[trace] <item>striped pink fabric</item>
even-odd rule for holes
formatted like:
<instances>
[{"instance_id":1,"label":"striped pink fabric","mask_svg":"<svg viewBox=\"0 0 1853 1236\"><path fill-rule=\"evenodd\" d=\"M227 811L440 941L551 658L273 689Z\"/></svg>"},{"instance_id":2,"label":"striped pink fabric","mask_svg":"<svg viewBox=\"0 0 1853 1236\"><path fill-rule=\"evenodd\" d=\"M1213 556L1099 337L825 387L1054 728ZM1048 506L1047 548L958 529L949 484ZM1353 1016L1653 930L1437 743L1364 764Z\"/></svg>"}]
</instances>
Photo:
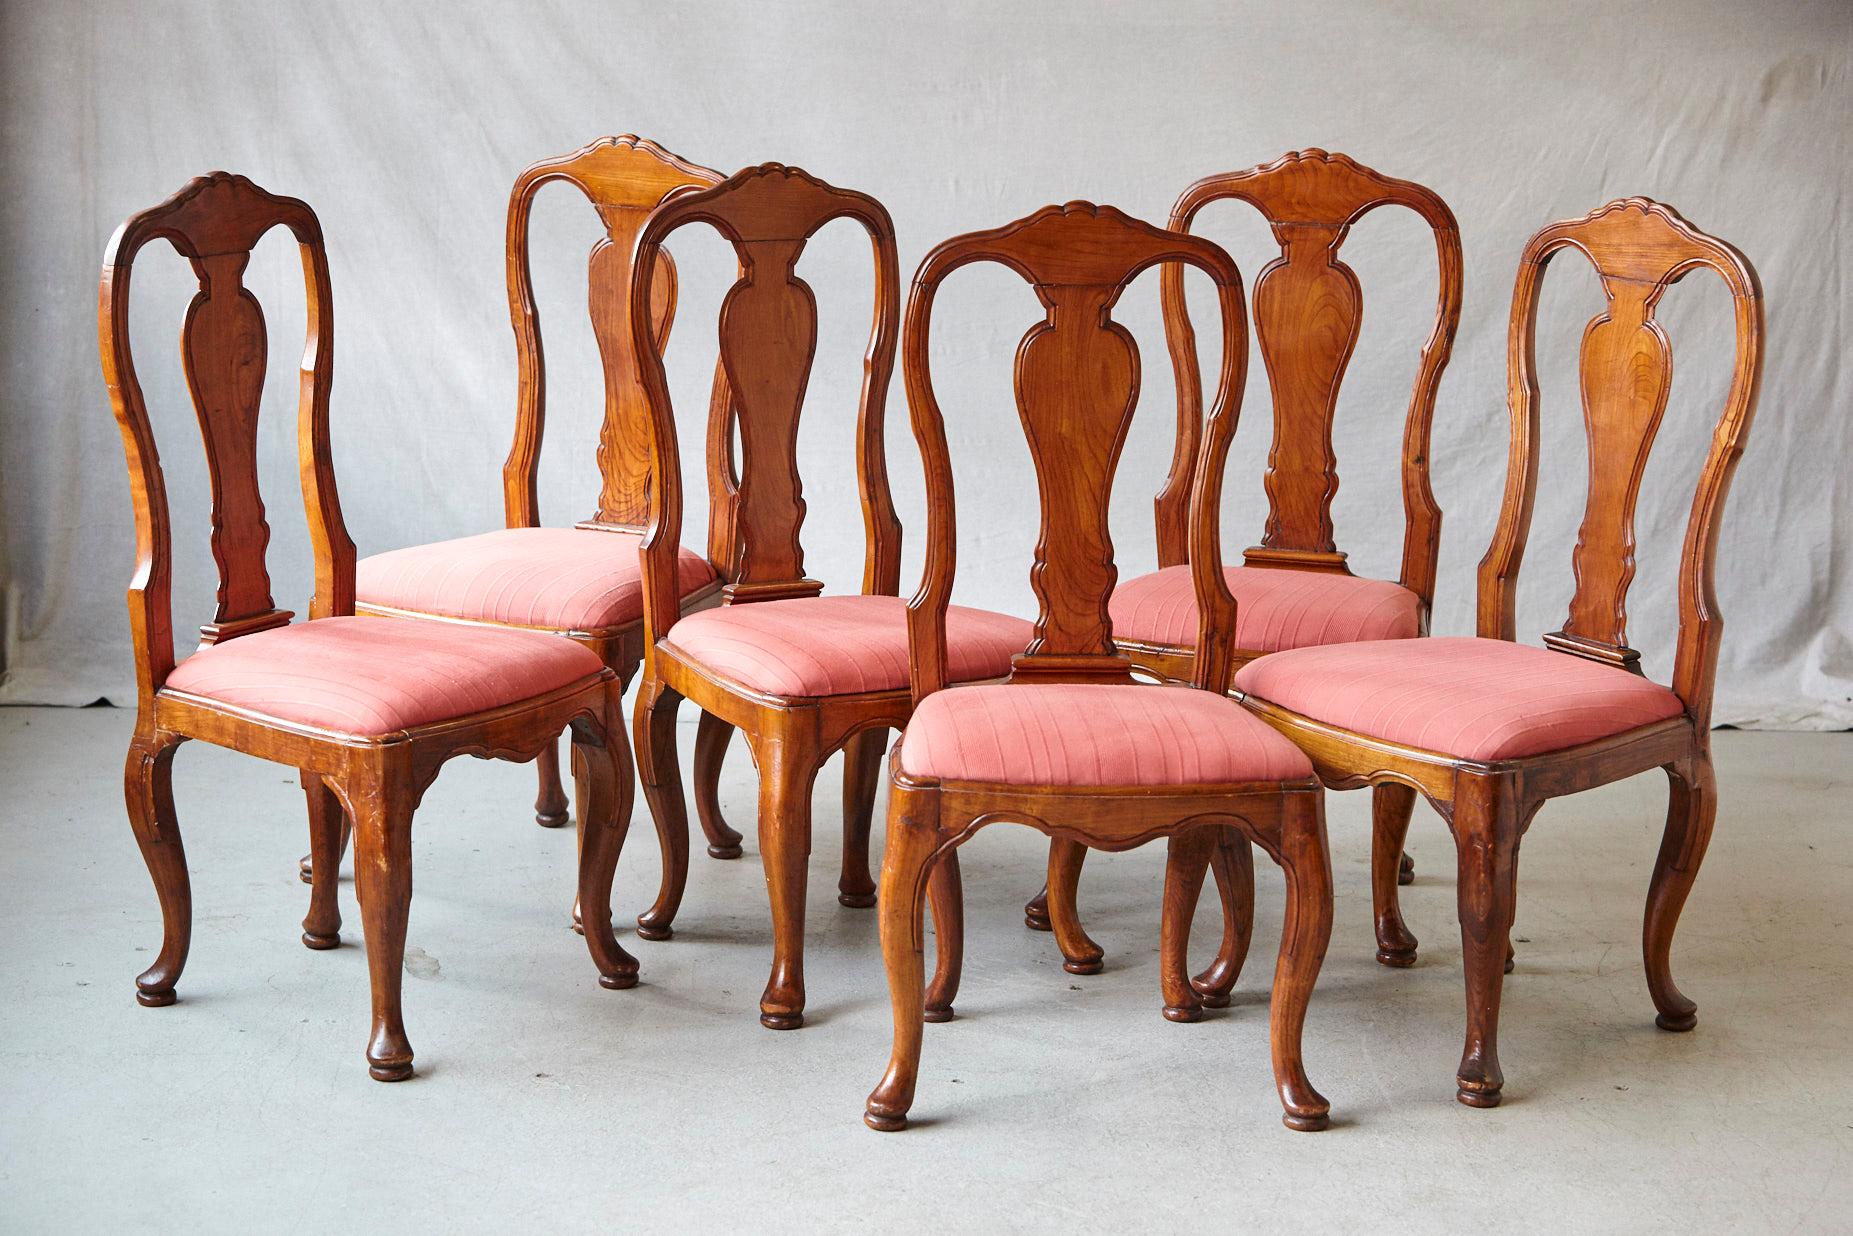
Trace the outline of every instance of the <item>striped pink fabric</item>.
<instances>
[{"instance_id":1,"label":"striped pink fabric","mask_svg":"<svg viewBox=\"0 0 1853 1236\"><path fill-rule=\"evenodd\" d=\"M1670 690L1628 671L1560 653L1507 641L1461 637L1350 644L1283 652L1253 661L1240 669L1234 679L1236 690L1346 730L1464 759L1487 760L1515 758L1565 749L1680 715L1684 705Z\"/></svg>"},{"instance_id":2,"label":"striped pink fabric","mask_svg":"<svg viewBox=\"0 0 1853 1236\"><path fill-rule=\"evenodd\" d=\"M600 673L604 665L595 653L563 636L435 622L336 616L241 636L191 654L170 673L165 687L280 719L359 736L379 736L422 725L450 720L538 696Z\"/></svg>"},{"instance_id":3,"label":"striped pink fabric","mask_svg":"<svg viewBox=\"0 0 1853 1236\"><path fill-rule=\"evenodd\" d=\"M359 602L425 614L561 630L584 630L616 626L635 621L643 614L637 534L570 528L516 528L391 551L362 559L357 566L357 594ZM706 559L684 548L680 558L680 584L684 596L713 581L714 573Z\"/></svg>"},{"instance_id":4,"label":"striped pink fabric","mask_svg":"<svg viewBox=\"0 0 1853 1236\"><path fill-rule=\"evenodd\" d=\"M900 689L909 684L909 655L904 601L898 597L843 595L732 605L688 615L675 624L665 638L685 659L756 691L781 697L821 697ZM1025 650L1033 638L1032 623L992 612L953 606L947 616L948 674L954 682L1004 676L1013 655Z\"/></svg>"},{"instance_id":5,"label":"striped pink fabric","mask_svg":"<svg viewBox=\"0 0 1853 1236\"><path fill-rule=\"evenodd\" d=\"M1230 566L1224 572L1237 603L1236 646L1241 649L1271 653L1286 649L1355 641L1415 638L1420 631L1420 598L1396 583L1332 573ZM1198 607L1189 566L1175 566L1129 580L1116 587L1108 606L1116 638L1139 643L1194 648L1198 638Z\"/></svg>"},{"instance_id":6,"label":"striped pink fabric","mask_svg":"<svg viewBox=\"0 0 1853 1236\"><path fill-rule=\"evenodd\" d=\"M1298 748L1230 698L1194 688L1095 684L987 684L937 692L918 706L902 737L901 766L907 774L948 780L1073 787L1192 785L1310 778L1312 764Z\"/></svg>"}]
</instances>

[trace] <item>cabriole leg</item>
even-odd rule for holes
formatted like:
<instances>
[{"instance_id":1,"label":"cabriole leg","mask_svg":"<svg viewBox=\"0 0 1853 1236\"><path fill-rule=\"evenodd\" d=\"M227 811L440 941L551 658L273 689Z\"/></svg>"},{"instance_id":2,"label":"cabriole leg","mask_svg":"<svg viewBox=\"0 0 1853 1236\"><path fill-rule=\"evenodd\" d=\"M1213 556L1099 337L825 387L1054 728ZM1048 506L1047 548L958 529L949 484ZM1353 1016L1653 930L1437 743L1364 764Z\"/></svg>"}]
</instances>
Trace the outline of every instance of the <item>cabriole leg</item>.
<instances>
[{"instance_id":1,"label":"cabriole leg","mask_svg":"<svg viewBox=\"0 0 1853 1236\"><path fill-rule=\"evenodd\" d=\"M876 887L870 875L868 853L874 803L888 736L886 728L874 728L858 733L849 740L844 750L843 812L844 836L838 901L848 908L866 908L875 904Z\"/></svg>"},{"instance_id":2,"label":"cabriole leg","mask_svg":"<svg viewBox=\"0 0 1853 1236\"><path fill-rule=\"evenodd\" d=\"M719 783L725 755L735 728L714 714L703 711L698 721L694 753L693 790L698 819L706 840L709 857L727 861L740 857L743 851L741 835L726 823L719 806Z\"/></svg>"},{"instance_id":3,"label":"cabriole leg","mask_svg":"<svg viewBox=\"0 0 1853 1236\"><path fill-rule=\"evenodd\" d=\"M804 920L811 838L811 797L818 766L815 753L790 738L771 740L759 752L760 792L758 820L760 849L768 891L774 938L773 967L760 1003L762 1025L770 1029L787 1030L802 1027L805 998L803 971Z\"/></svg>"},{"instance_id":4,"label":"cabriole leg","mask_svg":"<svg viewBox=\"0 0 1853 1236\"><path fill-rule=\"evenodd\" d=\"M299 877L304 884L315 886L315 831L319 826L317 813L320 808L316 800L317 790L311 787L309 779L314 775L305 770L300 772L301 783L308 799L312 845L311 852L299 859ZM351 822L342 811L338 817L338 838L330 868L338 880L340 862L350 846L352 827Z\"/></svg>"},{"instance_id":5,"label":"cabriole leg","mask_svg":"<svg viewBox=\"0 0 1853 1236\"><path fill-rule=\"evenodd\" d=\"M1160 968L1164 1018L1176 1022L1193 1022L1201 1019L1202 1001L1188 979L1188 945L1191 923L1220 829L1213 826L1199 826L1176 832L1169 837L1161 916Z\"/></svg>"},{"instance_id":6,"label":"cabriole leg","mask_svg":"<svg viewBox=\"0 0 1853 1236\"><path fill-rule=\"evenodd\" d=\"M125 767L125 798L131 826L156 890L162 914L164 936L156 960L136 979L136 1000L146 1007L162 1007L176 1002L175 986L185 966L190 945L191 917L190 881L172 796L171 763L180 740L172 735L156 733L137 736L129 749Z\"/></svg>"},{"instance_id":7,"label":"cabriole leg","mask_svg":"<svg viewBox=\"0 0 1853 1236\"><path fill-rule=\"evenodd\" d=\"M688 863L688 824L676 747L676 714L682 697L661 681L645 677L636 701L634 732L639 774L656 829L662 860L662 884L654 905L638 917L638 935L651 940L667 940L673 933L673 923L686 887Z\"/></svg>"},{"instance_id":8,"label":"cabriole leg","mask_svg":"<svg viewBox=\"0 0 1853 1236\"><path fill-rule=\"evenodd\" d=\"M1396 783L1383 783L1372 788L1372 895L1378 962L1388 967L1407 968L1416 962L1418 941L1407 928L1400 909L1398 886L1413 880L1413 865L1403 850L1414 807L1416 792L1412 787ZM1408 865L1409 879L1403 879L1404 864Z\"/></svg>"},{"instance_id":9,"label":"cabriole leg","mask_svg":"<svg viewBox=\"0 0 1853 1236\"><path fill-rule=\"evenodd\" d=\"M1223 909L1224 929L1218 953L1210 966L1192 979L1190 984L1205 1007L1222 1008L1229 1004L1234 986L1243 968L1251 944L1254 907L1254 882L1252 844L1237 829L1224 827L1209 858Z\"/></svg>"},{"instance_id":10,"label":"cabriole leg","mask_svg":"<svg viewBox=\"0 0 1853 1236\"><path fill-rule=\"evenodd\" d=\"M535 761L538 783L538 791L535 807L535 818L538 825L549 828L560 828L568 822L568 803L562 780L558 744L556 739L543 747Z\"/></svg>"},{"instance_id":11,"label":"cabriole leg","mask_svg":"<svg viewBox=\"0 0 1853 1236\"><path fill-rule=\"evenodd\" d=\"M1684 767L1667 765L1670 795L1667 822L1651 881L1644 917L1643 952L1649 991L1657 1010L1656 1024L1665 1031L1687 1032L1696 1026L1696 1005L1675 986L1670 970L1670 951L1677 923L1707 849L1716 813L1715 775L1708 754L1698 754Z\"/></svg>"},{"instance_id":12,"label":"cabriole leg","mask_svg":"<svg viewBox=\"0 0 1853 1236\"><path fill-rule=\"evenodd\" d=\"M878 909L883 957L888 980L893 1016L893 1044L888 1069L866 1102L864 1120L873 1129L886 1132L903 1130L914 1097L924 1026L923 898L938 835L929 821L934 813L929 796L895 787L891 792Z\"/></svg>"},{"instance_id":13,"label":"cabriole leg","mask_svg":"<svg viewBox=\"0 0 1853 1236\"><path fill-rule=\"evenodd\" d=\"M1051 930L1048 907L1048 889L1046 884L1024 906L1025 926L1032 930L1047 932Z\"/></svg>"},{"instance_id":14,"label":"cabriole leg","mask_svg":"<svg viewBox=\"0 0 1853 1236\"><path fill-rule=\"evenodd\" d=\"M303 922L302 943L309 948L321 951L338 947L341 922L338 900L338 877L341 856L348 839L348 821L338 799L320 775L304 771L301 775L301 783L307 797L311 844L312 891L308 915Z\"/></svg>"},{"instance_id":15,"label":"cabriole leg","mask_svg":"<svg viewBox=\"0 0 1853 1236\"><path fill-rule=\"evenodd\" d=\"M369 774L361 784L350 785L347 797L353 809L356 850L355 883L361 910L372 999L372 1030L367 1051L370 1076L381 1082L397 1082L413 1076L413 1053L402 1022L402 981L412 885L411 821L415 803L404 775L391 771Z\"/></svg>"},{"instance_id":16,"label":"cabriole leg","mask_svg":"<svg viewBox=\"0 0 1853 1236\"><path fill-rule=\"evenodd\" d=\"M1467 1002L1467 1027L1462 1059L1457 1075L1457 1098L1465 1105L1486 1108L1500 1104L1504 1079L1498 1055L1497 1036L1504 974L1510 950L1510 930L1515 910L1519 807L1509 787L1495 780L1463 778L1454 806L1453 824L1458 854L1458 910L1461 926Z\"/></svg>"},{"instance_id":17,"label":"cabriole leg","mask_svg":"<svg viewBox=\"0 0 1853 1236\"><path fill-rule=\"evenodd\" d=\"M1275 1080L1285 1110L1283 1122L1299 1132L1323 1130L1329 1122L1329 1102L1312 1087L1303 1067L1302 1036L1305 1014L1329 940L1333 914L1331 867L1320 791L1287 794L1282 811L1280 862L1285 875L1287 901L1280 950L1270 1004L1270 1038Z\"/></svg>"},{"instance_id":18,"label":"cabriole leg","mask_svg":"<svg viewBox=\"0 0 1853 1236\"><path fill-rule=\"evenodd\" d=\"M928 885L929 903L933 918L936 944L936 969L924 1003L925 1021L939 1023L951 1020L961 977L964 927L963 916L962 881L956 849L947 849L933 866Z\"/></svg>"},{"instance_id":19,"label":"cabriole leg","mask_svg":"<svg viewBox=\"0 0 1853 1236\"><path fill-rule=\"evenodd\" d=\"M1063 839L1052 839L1050 848L1046 893L1050 925L1064 959L1064 969L1071 974L1088 975L1100 973L1103 968L1104 952L1086 933L1081 923L1077 904L1078 884L1087 849L1079 842Z\"/></svg>"},{"instance_id":20,"label":"cabriole leg","mask_svg":"<svg viewBox=\"0 0 1853 1236\"><path fill-rule=\"evenodd\" d=\"M595 726L582 719L574 723L572 749L575 778L582 795L579 823L580 845L578 880L580 919L587 944L600 975L600 984L609 989L626 989L636 984L639 963L619 945L612 927L611 893L616 867L628 829L633 803L633 775L622 729L619 687L612 685L606 724Z\"/></svg>"}]
</instances>

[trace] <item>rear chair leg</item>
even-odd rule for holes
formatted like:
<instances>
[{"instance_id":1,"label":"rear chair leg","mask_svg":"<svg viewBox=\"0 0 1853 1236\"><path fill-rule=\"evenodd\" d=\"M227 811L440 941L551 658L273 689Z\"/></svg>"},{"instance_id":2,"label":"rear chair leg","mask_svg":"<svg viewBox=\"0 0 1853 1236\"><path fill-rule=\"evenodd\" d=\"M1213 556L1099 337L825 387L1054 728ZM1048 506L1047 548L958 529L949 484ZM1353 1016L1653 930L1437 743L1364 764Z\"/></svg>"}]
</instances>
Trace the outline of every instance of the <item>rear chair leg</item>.
<instances>
[{"instance_id":1,"label":"rear chair leg","mask_svg":"<svg viewBox=\"0 0 1853 1236\"><path fill-rule=\"evenodd\" d=\"M559 828L568 822L568 801L565 794L561 774L558 745L556 739L543 747L535 761L538 777L538 791L535 807L535 820L540 827Z\"/></svg>"},{"instance_id":2,"label":"rear chair leg","mask_svg":"<svg viewBox=\"0 0 1853 1236\"><path fill-rule=\"evenodd\" d=\"M769 742L759 749L760 793L758 821L761 856L767 885L774 937L772 969L760 1002L761 1022L767 1029L788 1030L802 1027L805 1002L803 964L804 922L811 840L811 797L817 770L816 753L789 739Z\"/></svg>"},{"instance_id":3,"label":"rear chair leg","mask_svg":"<svg viewBox=\"0 0 1853 1236\"><path fill-rule=\"evenodd\" d=\"M1046 884L1024 905L1025 927L1033 930L1046 932L1051 930L1048 907L1048 888Z\"/></svg>"},{"instance_id":4,"label":"rear chair leg","mask_svg":"<svg viewBox=\"0 0 1853 1236\"><path fill-rule=\"evenodd\" d=\"M1191 925L1213 850L1217 849L1219 827L1204 825L1174 833L1169 837L1161 918L1160 968L1164 1018L1176 1022L1195 1022L1201 1018L1203 1002L1188 979L1188 944Z\"/></svg>"},{"instance_id":5,"label":"rear chair leg","mask_svg":"<svg viewBox=\"0 0 1853 1236\"><path fill-rule=\"evenodd\" d=\"M924 1020L941 1024L953 1019L953 1006L961 980L964 926L963 917L962 882L956 849L947 849L935 864L928 882L929 905L933 916L936 946L936 969L924 1000Z\"/></svg>"},{"instance_id":6,"label":"rear chair leg","mask_svg":"<svg viewBox=\"0 0 1853 1236\"><path fill-rule=\"evenodd\" d=\"M667 940L673 935L673 922L685 889L688 871L688 825L676 748L676 713L682 697L660 681L646 677L639 691L635 707L634 733L639 776L656 827L662 859L662 882L655 904L637 918L638 935L648 940Z\"/></svg>"},{"instance_id":7,"label":"rear chair leg","mask_svg":"<svg viewBox=\"0 0 1853 1236\"><path fill-rule=\"evenodd\" d=\"M743 851L741 835L727 824L721 812L719 801L719 782L726 752L734 730L733 726L713 714L703 711L698 721L694 752L693 790L697 816L705 837L709 856L721 860L739 859Z\"/></svg>"},{"instance_id":8,"label":"rear chair leg","mask_svg":"<svg viewBox=\"0 0 1853 1236\"><path fill-rule=\"evenodd\" d=\"M1047 881L1048 906L1051 928L1064 958L1064 970L1075 975L1091 975L1102 972L1104 952L1086 933L1080 921L1077 902L1078 884L1087 849L1082 843L1061 839L1052 839L1050 847Z\"/></svg>"},{"instance_id":9,"label":"rear chair leg","mask_svg":"<svg viewBox=\"0 0 1853 1236\"><path fill-rule=\"evenodd\" d=\"M1254 906L1254 883L1252 845L1236 828L1225 827L1219 830L1220 834L1210 859L1223 909L1224 930L1219 950L1212 964L1189 982L1205 1007L1222 1008L1229 1004L1234 986L1243 968L1251 944Z\"/></svg>"},{"instance_id":10,"label":"rear chair leg","mask_svg":"<svg viewBox=\"0 0 1853 1236\"><path fill-rule=\"evenodd\" d=\"M875 905L876 889L870 874L868 855L873 812L883 756L886 750L887 731L884 727L862 731L850 739L844 750L843 814L844 840L838 899L843 906L854 908L866 908Z\"/></svg>"},{"instance_id":11,"label":"rear chair leg","mask_svg":"<svg viewBox=\"0 0 1853 1236\"><path fill-rule=\"evenodd\" d=\"M1413 864L1403 849L1413 812L1416 792L1412 787L1396 783L1382 783L1372 788L1372 892L1378 963L1399 969L1415 965L1418 942L1406 926L1400 908L1398 886L1413 880Z\"/></svg>"},{"instance_id":12,"label":"rear chair leg","mask_svg":"<svg viewBox=\"0 0 1853 1236\"><path fill-rule=\"evenodd\" d=\"M310 949L323 950L338 948L341 919L337 895L340 861L349 839L349 823L339 800L320 775L304 771L300 780L307 797L311 840L310 868L313 879L309 912L303 923L302 943Z\"/></svg>"},{"instance_id":13,"label":"rear chair leg","mask_svg":"<svg viewBox=\"0 0 1853 1236\"><path fill-rule=\"evenodd\" d=\"M300 879L305 884L315 886L315 833L318 827L316 792L310 786L309 778L315 776L302 769L300 773L301 783L309 800L311 836L311 852L300 859L298 866ZM340 862L350 845L353 824L342 811L339 817L338 838L330 868L338 880Z\"/></svg>"}]
</instances>

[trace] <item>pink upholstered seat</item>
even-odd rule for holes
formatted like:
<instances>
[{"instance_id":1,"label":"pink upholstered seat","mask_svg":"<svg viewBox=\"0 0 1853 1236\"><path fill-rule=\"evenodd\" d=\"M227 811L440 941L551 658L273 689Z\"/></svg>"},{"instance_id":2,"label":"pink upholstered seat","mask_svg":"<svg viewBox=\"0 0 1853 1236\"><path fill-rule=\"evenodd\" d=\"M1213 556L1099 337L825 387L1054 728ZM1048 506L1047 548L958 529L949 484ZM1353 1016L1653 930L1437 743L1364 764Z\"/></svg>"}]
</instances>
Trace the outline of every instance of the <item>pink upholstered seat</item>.
<instances>
[{"instance_id":1,"label":"pink upholstered seat","mask_svg":"<svg viewBox=\"0 0 1853 1236\"><path fill-rule=\"evenodd\" d=\"M1231 698L1192 688L1097 684L987 684L940 691L928 697L916 710L902 737L901 766L907 774L948 780L1072 787L1196 785L1310 778L1312 765L1299 749Z\"/></svg>"},{"instance_id":2,"label":"pink upholstered seat","mask_svg":"<svg viewBox=\"0 0 1853 1236\"><path fill-rule=\"evenodd\" d=\"M1466 638L1433 638L1417 640L1361 643L1286 651L1251 662L1238 670L1233 685L1241 693L1353 732L1468 760L1510 759L1562 750L1682 714L1684 705L1670 690L1628 671L1545 649L1501 640Z\"/></svg>"},{"instance_id":3,"label":"pink upholstered seat","mask_svg":"<svg viewBox=\"0 0 1853 1236\"><path fill-rule=\"evenodd\" d=\"M300 623L238 637L191 654L170 673L164 688L206 698L274 718L360 736L376 736L460 717L539 696L601 673L601 658L582 645L558 635L432 622L414 622L368 617L336 617Z\"/></svg>"},{"instance_id":4,"label":"pink upholstered seat","mask_svg":"<svg viewBox=\"0 0 1853 1236\"><path fill-rule=\"evenodd\" d=\"M910 683L905 601L897 597L841 595L726 606L685 616L672 627L665 639L683 658L753 690L779 697L820 697L902 689ZM954 682L1004 676L1014 654L1024 651L1034 637L1032 623L1001 614L953 605L946 620L949 675Z\"/></svg>"},{"instance_id":5,"label":"pink upholstered seat","mask_svg":"<svg viewBox=\"0 0 1853 1236\"><path fill-rule=\"evenodd\" d=\"M1334 573L1230 566L1224 572L1237 603L1236 646L1241 649L1271 653L1286 649L1358 641L1414 638L1420 633L1420 597L1395 583ZM1117 639L1149 645L1194 647L1198 637L1198 608L1189 566L1174 566L1120 583L1110 598L1109 611Z\"/></svg>"},{"instance_id":6,"label":"pink upholstered seat","mask_svg":"<svg viewBox=\"0 0 1853 1236\"><path fill-rule=\"evenodd\" d=\"M634 622L642 616L639 537L629 533L569 528L516 528L391 551L362 559L357 566L357 596L360 603L433 615L558 630L595 630ZM714 581L714 571L702 556L683 548L680 559L680 583L684 596Z\"/></svg>"}]
</instances>

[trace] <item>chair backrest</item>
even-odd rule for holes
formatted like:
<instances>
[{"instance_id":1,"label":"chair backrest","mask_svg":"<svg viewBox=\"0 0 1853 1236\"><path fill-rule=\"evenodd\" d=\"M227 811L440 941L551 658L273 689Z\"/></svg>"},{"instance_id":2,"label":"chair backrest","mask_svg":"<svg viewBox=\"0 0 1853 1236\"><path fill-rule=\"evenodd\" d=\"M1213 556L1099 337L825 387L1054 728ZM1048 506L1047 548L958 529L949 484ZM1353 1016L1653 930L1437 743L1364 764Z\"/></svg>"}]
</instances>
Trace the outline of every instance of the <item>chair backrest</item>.
<instances>
[{"instance_id":1,"label":"chair backrest","mask_svg":"<svg viewBox=\"0 0 1853 1236\"><path fill-rule=\"evenodd\" d=\"M1738 250L1693 228L1670 207L1643 197L1611 202L1583 218L1550 224L1530 239L1519 264L1508 338L1509 395L1512 435L1507 483L1498 528L1479 570L1478 623L1482 637L1515 639L1517 578L1529 530L1537 482L1538 388L1535 372L1536 321L1543 270L1560 250L1573 247L1590 260L1600 278L1607 305L1584 328L1580 356L1580 384L1588 445L1588 497L1572 559L1576 585L1563 629L1543 637L1547 647L1638 671L1639 653L1626 644L1626 597L1635 569L1635 509L1644 469L1665 410L1672 374L1670 343L1654 314L1666 289L1695 269L1712 269L1723 279L1733 298L1736 334L1733 376L1691 507L1679 569L1679 631L1673 687L1702 731L1708 726L1721 625L1713 585L1716 546L1727 491L1753 417L1761 378L1764 327L1761 289L1753 268Z\"/></svg>"},{"instance_id":2,"label":"chair backrest","mask_svg":"<svg viewBox=\"0 0 1853 1236\"><path fill-rule=\"evenodd\" d=\"M529 233L533 202L542 186L561 181L577 188L595 208L607 233L591 249L588 271L590 315L603 367L606 406L596 455L602 483L597 509L581 526L640 531L648 519L648 412L631 354L629 319L635 241L650 211L675 194L718 184L724 176L634 135L601 138L572 153L534 163L517 178L509 199L506 248L509 305L516 342L519 374L516 434L503 472L506 518L509 527L538 526L537 472L545 417L545 365L529 260ZM677 279L672 257L659 253L648 315L656 351L665 346L675 313ZM728 436L728 390L718 368L710 412L710 434Z\"/></svg>"},{"instance_id":3,"label":"chair backrest","mask_svg":"<svg viewBox=\"0 0 1853 1236\"><path fill-rule=\"evenodd\" d=\"M1311 148L1244 171L1204 177L1182 193L1169 220L1171 229L1186 232L1205 205L1228 198L1248 202L1264 215L1282 251L1256 277L1252 294L1255 338L1269 377L1273 409L1273 434L1265 481L1269 512L1261 544L1245 551L1246 564L1345 572L1346 557L1335 545L1331 508L1339 483L1332 430L1339 390L1358 337L1363 302L1359 280L1338 255L1353 222L1380 206L1401 206L1416 212L1432 229L1439 267L1439 290L1433 325L1423 347L1405 422L1401 470L1406 523L1400 582L1423 600L1424 623L1433 595L1441 518L1429 481L1429 445L1436 390L1458 326L1462 291L1462 257L1457 223L1443 199L1420 185L1384 176L1342 155ZM1162 306L1178 392L1178 437L1171 475L1157 502L1160 564L1182 563L1189 474L1201 413L1201 387L1180 269L1163 275Z\"/></svg>"},{"instance_id":4,"label":"chair backrest","mask_svg":"<svg viewBox=\"0 0 1853 1236\"><path fill-rule=\"evenodd\" d=\"M1018 344L1014 374L1015 399L1034 463L1040 500L1040 526L1031 583L1039 604L1034 643L1014 663L1012 679L1130 680L1129 665L1116 649L1107 605L1118 577L1107 516L1114 475L1138 399L1140 363L1136 340L1110 315L1126 286L1143 270L1162 263L1183 263L1206 272L1216 284L1222 319L1222 357L1217 395L1194 464L1186 544L1200 609L1195 685L1226 691L1234 633L1234 604L1221 568L1219 525L1221 484L1246 372L1247 340L1240 274L1227 252L1204 238L1158 228L1106 206L1074 202L1045 209L1002 228L952 238L928 254L914 280L905 323L904 369L914 429L923 453L928 507L925 577L908 611L913 694L920 701L946 683L945 617L953 582L956 543L952 466L927 360L932 308L940 282L961 266L983 261L1006 265L1030 283L1046 312Z\"/></svg>"},{"instance_id":5,"label":"chair backrest","mask_svg":"<svg viewBox=\"0 0 1853 1236\"><path fill-rule=\"evenodd\" d=\"M144 244L164 238L191 263L200 285L186 312L180 340L182 365L200 425L210 476L212 551L219 577L215 614L201 632L204 645L286 624L293 615L275 607L266 560L269 532L256 472L257 427L268 355L264 312L241 281L253 247L274 226L288 227L298 243L306 287L307 337L299 382L299 468L316 571L312 618L353 613L355 550L342 521L333 477L328 420L333 331L329 274L319 220L304 202L270 194L243 177L217 172L195 179L166 201L125 221L108 244L100 278L98 333L102 368L127 455L137 530L137 569L128 593L141 703L147 706L174 666L171 600L172 559L169 509L153 430L131 356L128 315L132 263Z\"/></svg>"},{"instance_id":6,"label":"chair backrest","mask_svg":"<svg viewBox=\"0 0 1853 1236\"><path fill-rule=\"evenodd\" d=\"M867 538L863 592L897 594L901 535L886 474L884 439L885 400L895 356L899 316L898 270L893 225L885 208L872 197L826 184L796 168L770 163L740 171L715 187L673 197L652 213L637 240L633 269L654 272L660 247L679 228L699 221L711 225L734 247L741 273L725 297L719 316L719 360L731 387L740 447L736 475L710 432L708 482L726 492L733 516L726 552L711 554L724 580L724 603L816 595L822 585L805 577L800 533L805 511L796 453L798 425L816 346L816 302L811 288L794 270L808 238L832 220L847 217L862 225L872 241L875 269L873 318L858 409L857 476ZM642 550L647 649L669 629L680 612L676 559L682 513L680 467L673 411L663 367L642 312L653 292L646 277L631 287L631 350L644 385L652 442L649 523Z\"/></svg>"}]
</instances>

